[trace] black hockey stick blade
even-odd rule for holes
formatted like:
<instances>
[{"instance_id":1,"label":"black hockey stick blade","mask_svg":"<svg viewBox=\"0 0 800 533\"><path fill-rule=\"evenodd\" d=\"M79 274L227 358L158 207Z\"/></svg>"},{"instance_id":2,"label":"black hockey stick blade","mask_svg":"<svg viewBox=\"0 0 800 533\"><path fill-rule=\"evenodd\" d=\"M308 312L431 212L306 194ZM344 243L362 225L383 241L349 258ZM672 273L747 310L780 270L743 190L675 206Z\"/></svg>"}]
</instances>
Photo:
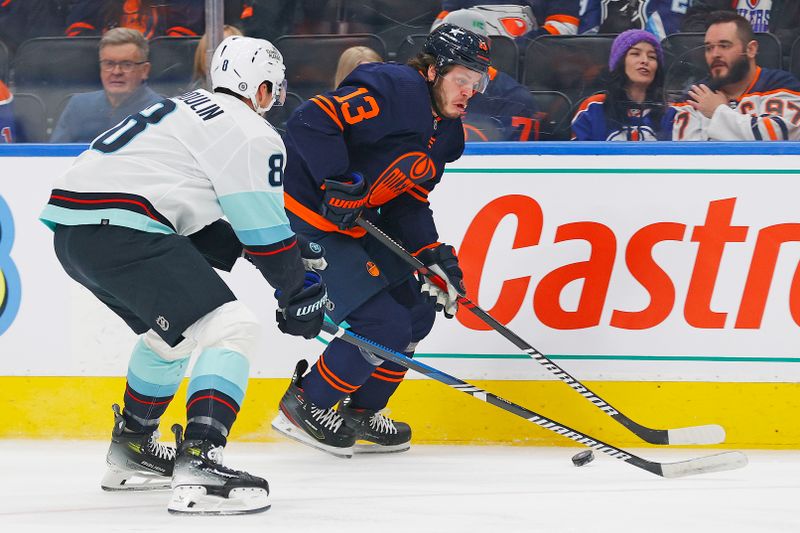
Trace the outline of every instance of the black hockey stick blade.
<instances>
[{"instance_id":1,"label":"black hockey stick blade","mask_svg":"<svg viewBox=\"0 0 800 533\"><path fill-rule=\"evenodd\" d=\"M747 458L742 452L725 452L703 457L669 463L661 463L648 460L594 438L475 386L377 343L334 324L326 321L321 329L326 332L374 355L420 373L480 400L518 416L576 442L664 478L674 478L706 473L726 471L744 467L747 463Z\"/></svg>"},{"instance_id":2,"label":"black hockey stick blade","mask_svg":"<svg viewBox=\"0 0 800 533\"><path fill-rule=\"evenodd\" d=\"M466 297L459 297L459 303L529 356L541 364L549 371L597 407L630 431L646 442L659 445L701 445L722 443L725 439L725 429L716 424L669 429L655 429L643 426L626 416L597 395L543 354ZM369 221L359 218L356 223L412 267L445 290L446 284L440 277L381 230Z\"/></svg>"}]
</instances>

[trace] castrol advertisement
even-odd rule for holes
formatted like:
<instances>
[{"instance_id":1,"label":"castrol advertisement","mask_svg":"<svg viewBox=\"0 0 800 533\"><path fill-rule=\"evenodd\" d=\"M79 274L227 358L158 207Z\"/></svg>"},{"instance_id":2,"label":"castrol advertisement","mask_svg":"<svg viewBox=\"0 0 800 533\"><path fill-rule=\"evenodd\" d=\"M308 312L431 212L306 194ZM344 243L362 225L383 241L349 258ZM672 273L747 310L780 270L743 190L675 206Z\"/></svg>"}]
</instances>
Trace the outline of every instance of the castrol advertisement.
<instances>
[{"instance_id":1,"label":"castrol advertisement","mask_svg":"<svg viewBox=\"0 0 800 533\"><path fill-rule=\"evenodd\" d=\"M655 155L467 155L451 165L429 198L442 242L456 246L470 300L580 380L797 381L800 373L800 155ZM123 375L135 337L118 318L64 274L52 250L52 232L36 219L48 196L52 179L71 165L72 157L2 157L3 178L0 199L0 375ZM553 379L553 375L462 305L454 320L438 317L432 333L418 347L418 357L464 379ZM252 361L253 377L287 377L298 358L317 359L325 344L281 335L275 326L272 290L250 264L243 260L226 279L240 299L261 318L264 332L260 353Z\"/></svg>"}]
</instances>

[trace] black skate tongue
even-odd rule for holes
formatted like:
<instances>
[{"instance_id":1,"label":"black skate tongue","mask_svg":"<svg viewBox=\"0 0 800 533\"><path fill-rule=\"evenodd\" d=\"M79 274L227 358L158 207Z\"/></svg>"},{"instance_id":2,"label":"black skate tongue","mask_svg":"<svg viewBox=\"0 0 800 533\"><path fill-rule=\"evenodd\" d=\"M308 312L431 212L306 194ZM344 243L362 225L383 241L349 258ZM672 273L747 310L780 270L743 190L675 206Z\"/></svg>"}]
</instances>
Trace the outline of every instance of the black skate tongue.
<instances>
[{"instance_id":1,"label":"black skate tongue","mask_svg":"<svg viewBox=\"0 0 800 533\"><path fill-rule=\"evenodd\" d=\"M300 379L305 373L308 368L308 363L305 359L301 359L297 364L292 378L292 382L299 385Z\"/></svg>"}]
</instances>

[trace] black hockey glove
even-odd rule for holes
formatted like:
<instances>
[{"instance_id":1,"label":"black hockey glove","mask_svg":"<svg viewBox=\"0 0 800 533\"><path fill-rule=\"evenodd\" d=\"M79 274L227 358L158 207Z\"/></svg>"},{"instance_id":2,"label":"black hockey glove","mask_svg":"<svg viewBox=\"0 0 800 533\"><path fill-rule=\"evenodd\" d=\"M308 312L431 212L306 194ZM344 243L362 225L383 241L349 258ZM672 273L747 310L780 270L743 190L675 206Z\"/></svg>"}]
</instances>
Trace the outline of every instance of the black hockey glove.
<instances>
[{"instance_id":1,"label":"black hockey glove","mask_svg":"<svg viewBox=\"0 0 800 533\"><path fill-rule=\"evenodd\" d=\"M324 180L324 196L321 208L321 214L336 225L341 230L347 230L354 226L366 202L367 189L364 178L361 174L353 172L341 178Z\"/></svg>"},{"instance_id":2,"label":"black hockey glove","mask_svg":"<svg viewBox=\"0 0 800 533\"><path fill-rule=\"evenodd\" d=\"M463 273L459 266L455 250L451 245L440 244L432 248L428 248L420 252L417 256L433 273L438 275L446 284L446 288L442 288L426 276L418 276L421 283L421 291L435 307L437 311L442 311L447 319L454 318L458 305L458 297L466 295L463 279Z\"/></svg>"},{"instance_id":3,"label":"black hockey glove","mask_svg":"<svg viewBox=\"0 0 800 533\"><path fill-rule=\"evenodd\" d=\"M311 339L315 338L320 332L326 308L327 296L326 288L320 276L314 272L306 272L304 286L293 295L286 297L276 290L279 308L276 313L276 318L279 330L284 333Z\"/></svg>"},{"instance_id":4,"label":"black hockey glove","mask_svg":"<svg viewBox=\"0 0 800 533\"><path fill-rule=\"evenodd\" d=\"M325 253L324 247L316 242L310 241L305 237L299 234L296 235L302 261L306 271L313 271L325 270L328 265L324 257Z\"/></svg>"}]
</instances>

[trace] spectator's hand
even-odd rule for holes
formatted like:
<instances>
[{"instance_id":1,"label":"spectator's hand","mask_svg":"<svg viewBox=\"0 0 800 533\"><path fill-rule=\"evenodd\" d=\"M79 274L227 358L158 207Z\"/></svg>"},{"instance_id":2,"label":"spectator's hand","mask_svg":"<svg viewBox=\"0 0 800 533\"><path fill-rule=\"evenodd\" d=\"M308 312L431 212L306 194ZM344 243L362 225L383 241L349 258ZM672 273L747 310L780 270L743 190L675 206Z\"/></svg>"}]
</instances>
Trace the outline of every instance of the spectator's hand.
<instances>
[{"instance_id":1,"label":"spectator's hand","mask_svg":"<svg viewBox=\"0 0 800 533\"><path fill-rule=\"evenodd\" d=\"M710 119L713 115L715 111L719 106L728 104L728 99L723 93L712 91L707 85L701 84L699 85L693 85L688 92L690 98L688 102L694 109L699 111L706 117Z\"/></svg>"}]
</instances>

